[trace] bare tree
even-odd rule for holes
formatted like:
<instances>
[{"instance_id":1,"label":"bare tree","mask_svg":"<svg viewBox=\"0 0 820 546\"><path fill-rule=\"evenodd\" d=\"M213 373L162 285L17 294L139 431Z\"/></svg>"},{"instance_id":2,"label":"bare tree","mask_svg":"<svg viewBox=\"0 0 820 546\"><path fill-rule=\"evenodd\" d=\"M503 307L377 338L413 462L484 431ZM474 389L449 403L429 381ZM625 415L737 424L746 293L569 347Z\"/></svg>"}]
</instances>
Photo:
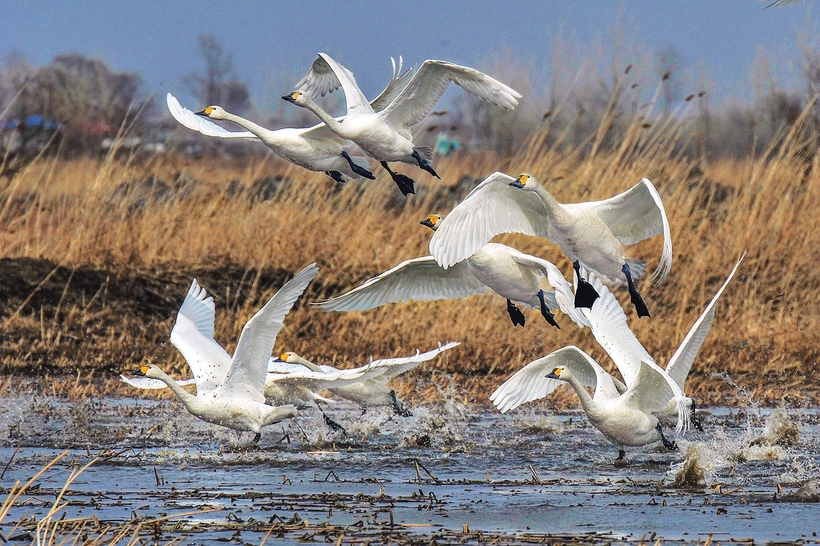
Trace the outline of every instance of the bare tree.
<instances>
[{"instance_id":1,"label":"bare tree","mask_svg":"<svg viewBox=\"0 0 820 546\"><path fill-rule=\"evenodd\" d=\"M235 71L232 54L227 53L214 35L201 35L199 39L199 50L205 62L205 73L192 72L183 78L183 83L187 85L192 94L199 98L203 105L220 105L230 111L241 114L250 108L250 94L246 84L240 81Z\"/></svg>"}]
</instances>

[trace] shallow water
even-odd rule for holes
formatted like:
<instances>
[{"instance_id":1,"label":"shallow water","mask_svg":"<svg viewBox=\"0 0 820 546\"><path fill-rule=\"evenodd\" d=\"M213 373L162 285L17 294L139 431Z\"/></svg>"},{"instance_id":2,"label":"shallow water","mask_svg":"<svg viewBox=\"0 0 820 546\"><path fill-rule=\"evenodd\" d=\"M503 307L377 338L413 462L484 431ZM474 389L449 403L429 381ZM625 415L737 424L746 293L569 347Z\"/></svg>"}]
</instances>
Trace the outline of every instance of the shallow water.
<instances>
[{"instance_id":1,"label":"shallow water","mask_svg":"<svg viewBox=\"0 0 820 546\"><path fill-rule=\"evenodd\" d=\"M0 484L6 492L17 480L26 481L63 450L70 450L13 508L0 528L6 537L21 517L47 513L73 468L102 456L70 485L64 518L93 517L115 524L177 514L167 524L150 526L142 532L162 542L180 536L184 542L208 543L218 539L259 544L273 526L271 539L278 541L361 539L379 542L398 537L445 542L489 542L514 543L548 537L559 539L571 537L588 542L656 540L693 542L738 539L817 542L820 526L820 413L816 410L711 410L702 432L690 432L677 440L681 450L672 453L659 446L627 449L627 466L614 466L615 451L579 412L555 416L543 408L517 410L507 415L455 404L415 408L413 417L403 418L376 411L364 413L349 405L328 412L348 429L347 436L329 431L318 414L305 413L293 422L266 427L258 448L251 441L252 433L241 434L196 420L174 402L116 399L73 403L47 398L5 397L0 412ZM23 524L11 534L30 541L36 530Z\"/></svg>"}]
</instances>

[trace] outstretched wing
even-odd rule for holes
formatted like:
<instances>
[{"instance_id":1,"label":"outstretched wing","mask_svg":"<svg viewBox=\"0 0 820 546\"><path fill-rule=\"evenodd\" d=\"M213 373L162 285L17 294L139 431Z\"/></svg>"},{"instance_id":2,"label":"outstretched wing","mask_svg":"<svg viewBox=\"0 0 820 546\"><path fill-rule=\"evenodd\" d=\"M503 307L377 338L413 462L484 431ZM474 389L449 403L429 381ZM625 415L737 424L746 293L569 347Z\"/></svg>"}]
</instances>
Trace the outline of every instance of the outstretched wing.
<instances>
[{"instance_id":1,"label":"outstretched wing","mask_svg":"<svg viewBox=\"0 0 820 546\"><path fill-rule=\"evenodd\" d=\"M471 274L465 261L449 269L442 269L430 255L405 261L395 267L367 281L362 285L340 296L312 304L326 311L363 311L391 303L414 300L421 301L443 299L456 299L486 292L488 288Z\"/></svg>"},{"instance_id":2,"label":"outstretched wing","mask_svg":"<svg viewBox=\"0 0 820 546\"><path fill-rule=\"evenodd\" d=\"M549 222L545 206L536 193L517 189L509 185L516 179L500 172L495 172L485 179L464 198L442 221L431 239L429 247L431 254L442 267L448 268L474 254L495 236L502 233L516 232L550 239Z\"/></svg>"},{"instance_id":3,"label":"outstretched wing","mask_svg":"<svg viewBox=\"0 0 820 546\"><path fill-rule=\"evenodd\" d=\"M385 383L390 379L407 372L413 369L422 363L431 360L443 352L460 345L460 342L448 342L433 350L422 353L417 352L414 356L374 360L369 363L354 370L384 370L382 375L376 378Z\"/></svg>"},{"instance_id":4,"label":"outstretched wing","mask_svg":"<svg viewBox=\"0 0 820 546\"><path fill-rule=\"evenodd\" d=\"M670 272L672 263L672 244L670 227L660 195L649 179L645 178L629 190L605 200L579 204L577 206L591 207L607 225L621 244L630 245L659 234L664 235L664 244L661 259L653 275L656 284L662 282Z\"/></svg>"},{"instance_id":5,"label":"outstretched wing","mask_svg":"<svg viewBox=\"0 0 820 546\"><path fill-rule=\"evenodd\" d=\"M635 383L629 387L622 396L629 405L648 414L661 410L675 397L675 393L666 375L654 363L641 361L639 365L638 375Z\"/></svg>"},{"instance_id":6,"label":"outstretched wing","mask_svg":"<svg viewBox=\"0 0 820 546\"><path fill-rule=\"evenodd\" d=\"M665 370L682 389L690 371L695 358L709 331L715 314L716 303L731 280L745 256L745 251L728 276L725 282L717 292L698 319L694 324L681 344L671 358Z\"/></svg>"},{"instance_id":7,"label":"outstretched wing","mask_svg":"<svg viewBox=\"0 0 820 546\"><path fill-rule=\"evenodd\" d=\"M230 366L231 358L228 354L214 339L215 309L213 299L194 279L177 315L177 319L170 336L170 340L186 360L196 380L197 394L213 391L225 381Z\"/></svg>"},{"instance_id":8,"label":"outstretched wing","mask_svg":"<svg viewBox=\"0 0 820 546\"><path fill-rule=\"evenodd\" d=\"M206 136L227 139L237 139L260 140L254 134L249 131L230 131L196 114L190 110L181 106L180 102L168 92L166 99L167 105L170 112L176 121L187 128L200 133Z\"/></svg>"},{"instance_id":9,"label":"outstretched wing","mask_svg":"<svg viewBox=\"0 0 820 546\"><path fill-rule=\"evenodd\" d=\"M221 392L226 394L245 397L264 404L264 392L265 378L272 349L279 331L282 327L284 318L307 286L319 272L316 264L311 264L299 272L280 289L244 326L224 385Z\"/></svg>"},{"instance_id":10,"label":"outstretched wing","mask_svg":"<svg viewBox=\"0 0 820 546\"><path fill-rule=\"evenodd\" d=\"M395 128L409 129L418 123L431 111L451 81L470 93L506 110L514 109L522 95L510 87L475 69L440 60L425 60L411 81L391 104L384 109L383 116L384 120Z\"/></svg>"},{"instance_id":11,"label":"outstretched wing","mask_svg":"<svg viewBox=\"0 0 820 546\"><path fill-rule=\"evenodd\" d=\"M398 64L391 56L391 61L393 68L393 74L386 88L374 99L369 103L375 112L381 111L394 101L395 99L406 86L413 76L414 68L409 68L403 71L403 58L399 56Z\"/></svg>"},{"instance_id":12,"label":"outstretched wing","mask_svg":"<svg viewBox=\"0 0 820 546\"><path fill-rule=\"evenodd\" d=\"M601 368L589 355L577 347L573 346L568 346L531 362L512 376L491 394L490 399L501 413L505 413L525 403L544 398L565 382L563 380L545 377L557 367L566 367L580 380L583 385L596 388L596 393L599 387L598 374L595 368ZM607 393L607 387L605 382L601 382L602 393ZM617 391L613 394L617 398Z\"/></svg>"},{"instance_id":13,"label":"outstretched wing","mask_svg":"<svg viewBox=\"0 0 820 546\"><path fill-rule=\"evenodd\" d=\"M156 390L168 388L168 386L164 381L157 379L145 377L128 377L121 374L120 377L120 381L125 383L132 387L145 390ZM181 386L193 384L196 382L195 377L183 380L176 380L176 383Z\"/></svg>"}]
</instances>

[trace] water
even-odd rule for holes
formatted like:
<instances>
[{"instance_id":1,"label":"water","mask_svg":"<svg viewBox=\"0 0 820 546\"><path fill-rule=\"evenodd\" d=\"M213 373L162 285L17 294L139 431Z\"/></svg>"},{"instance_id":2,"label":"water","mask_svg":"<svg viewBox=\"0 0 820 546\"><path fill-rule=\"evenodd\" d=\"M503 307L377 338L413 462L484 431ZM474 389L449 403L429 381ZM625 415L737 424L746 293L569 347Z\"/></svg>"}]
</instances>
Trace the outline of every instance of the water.
<instances>
[{"instance_id":1,"label":"water","mask_svg":"<svg viewBox=\"0 0 820 546\"><path fill-rule=\"evenodd\" d=\"M37 531L30 522L11 530L25 516L43 517L51 507L73 469L101 457L72 483L56 518L93 518L116 526L170 515L170 520L141 528L142 536L161 542L180 537L183 543L210 543L215 540L259 544L273 527L269 541L285 542L355 540L386 542L389 537L421 541L515 543L547 537L601 543L663 540L688 542L738 540L819 542L820 525L820 411L812 410L713 409L704 430L677 439L681 451L672 453L657 446L627 449L628 466L613 465L617 453L579 412L556 416L541 407L506 414L455 404L415 408L413 417L403 418L342 405L329 413L349 430L347 436L329 431L318 414L308 413L291 422L266 428L257 449L250 433L241 434L196 420L174 402L121 399L92 400L75 403L40 397L5 397L0 412L0 482L5 494L17 479L25 482L62 451L70 451L19 500L0 526L3 535L31 541Z\"/></svg>"}]
</instances>

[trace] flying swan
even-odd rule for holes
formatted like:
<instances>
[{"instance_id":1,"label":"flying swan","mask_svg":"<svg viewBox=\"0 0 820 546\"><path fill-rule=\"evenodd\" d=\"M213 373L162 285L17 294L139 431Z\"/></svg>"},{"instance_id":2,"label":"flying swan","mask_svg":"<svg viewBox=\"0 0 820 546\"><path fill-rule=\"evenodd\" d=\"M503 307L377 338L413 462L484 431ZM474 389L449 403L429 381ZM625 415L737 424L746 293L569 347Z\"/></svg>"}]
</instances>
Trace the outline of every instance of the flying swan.
<instances>
[{"instance_id":1,"label":"flying swan","mask_svg":"<svg viewBox=\"0 0 820 546\"><path fill-rule=\"evenodd\" d=\"M194 280L178 313L176 322L170 337L171 342L181 353L193 373L197 389L196 395L190 394L156 365L143 365L137 373L147 378L160 380L170 387L189 412L202 420L241 431L255 432L254 442L261 438L261 428L295 415L296 409L292 404L276 407L265 404L264 393L268 362L277 334L282 327L284 318L295 302L318 272L318 267L312 263L288 281L245 325L232 358L213 338L215 309L212 297Z\"/></svg>"},{"instance_id":2,"label":"flying swan","mask_svg":"<svg viewBox=\"0 0 820 546\"><path fill-rule=\"evenodd\" d=\"M342 183L349 179L374 179L366 159L360 156L350 156L345 149L346 141L333 134L323 123L307 128L284 128L276 130L270 130L242 117L229 113L219 106L210 106L196 113L181 106L177 99L168 92L166 99L169 110L174 118L185 127L207 136L229 139L244 139L261 141L275 153L289 162L312 171L323 172L336 181ZM382 93L371 104L372 109L379 111L389 104L406 84L413 73L411 68L403 72L401 56L398 65L393 58L393 74L389 83ZM247 129L246 131L230 131L203 118L231 121Z\"/></svg>"},{"instance_id":3,"label":"flying swan","mask_svg":"<svg viewBox=\"0 0 820 546\"><path fill-rule=\"evenodd\" d=\"M418 166L432 175L438 177L431 164L432 149L414 145L411 129L427 115L442 95L450 82L487 101L506 110L514 109L522 95L506 85L477 70L444 61L426 60L408 84L390 104L381 111L377 111L367 102L352 73L325 53L320 53L311 70L297 85L297 90L281 98L314 112L333 133L357 144L365 153L380 162L405 196L414 192L414 179L391 170L387 162L398 161ZM313 100L316 96L339 86L344 90L348 110L343 120L337 120L319 107Z\"/></svg>"},{"instance_id":4,"label":"flying swan","mask_svg":"<svg viewBox=\"0 0 820 546\"><path fill-rule=\"evenodd\" d=\"M582 266L610 280L627 283L632 301L640 317L649 316L649 310L632 282L644 273L647 264L641 261L625 258L623 247L659 234L665 236L662 256L654 275L656 283L663 281L670 271L672 262L672 243L669 225L660 196L650 181L645 179L625 192L601 201L567 204L560 204L528 173L515 178L497 171L480 183L449 214L431 239L430 253L442 267L448 268L468 257L486 244L491 238L500 233L517 232L546 238L558 245L573 264L576 271ZM583 280L576 293L576 306L589 308L598 295Z\"/></svg>"}]
</instances>

